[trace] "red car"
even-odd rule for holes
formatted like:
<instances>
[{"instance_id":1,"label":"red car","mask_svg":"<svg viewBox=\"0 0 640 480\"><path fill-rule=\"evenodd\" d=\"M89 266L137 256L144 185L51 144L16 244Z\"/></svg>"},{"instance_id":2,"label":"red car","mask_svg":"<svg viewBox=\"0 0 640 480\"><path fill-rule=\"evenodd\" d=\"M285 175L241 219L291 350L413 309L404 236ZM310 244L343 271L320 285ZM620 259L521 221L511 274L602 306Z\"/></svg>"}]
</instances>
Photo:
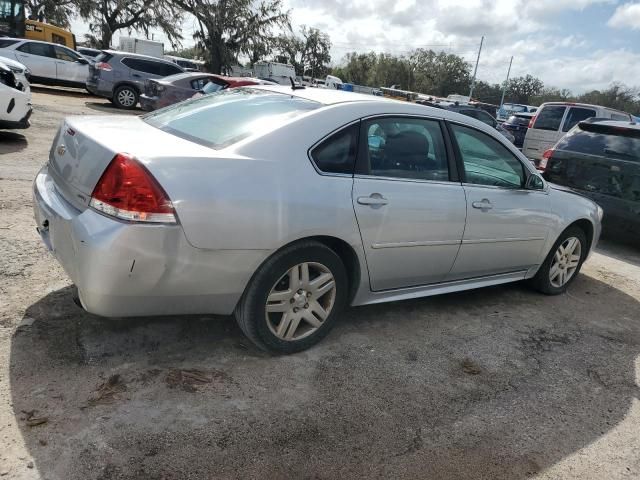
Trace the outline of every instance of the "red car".
<instances>
[{"instance_id":1,"label":"red car","mask_svg":"<svg viewBox=\"0 0 640 480\"><path fill-rule=\"evenodd\" d=\"M151 111L197 96L229 88L250 85L268 84L273 83L264 80L248 77L231 77L206 73L195 72L193 73L181 73L155 80L148 80L145 84L145 92L139 97L141 108L147 111Z\"/></svg>"}]
</instances>

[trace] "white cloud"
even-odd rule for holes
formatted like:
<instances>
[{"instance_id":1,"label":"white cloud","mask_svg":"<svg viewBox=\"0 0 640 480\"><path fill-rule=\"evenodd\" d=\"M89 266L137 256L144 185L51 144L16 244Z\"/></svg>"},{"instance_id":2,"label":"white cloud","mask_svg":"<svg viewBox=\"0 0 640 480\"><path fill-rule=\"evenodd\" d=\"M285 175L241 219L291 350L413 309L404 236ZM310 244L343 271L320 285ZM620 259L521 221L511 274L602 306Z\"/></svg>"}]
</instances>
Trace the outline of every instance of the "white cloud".
<instances>
[{"instance_id":1,"label":"white cloud","mask_svg":"<svg viewBox=\"0 0 640 480\"><path fill-rule=\"evenodd\" d=\"M618 7L607 23L608 26L616 28L629 28L637 30L640 30L640 3L628 3Z\"/></svg>"}]
</instances>

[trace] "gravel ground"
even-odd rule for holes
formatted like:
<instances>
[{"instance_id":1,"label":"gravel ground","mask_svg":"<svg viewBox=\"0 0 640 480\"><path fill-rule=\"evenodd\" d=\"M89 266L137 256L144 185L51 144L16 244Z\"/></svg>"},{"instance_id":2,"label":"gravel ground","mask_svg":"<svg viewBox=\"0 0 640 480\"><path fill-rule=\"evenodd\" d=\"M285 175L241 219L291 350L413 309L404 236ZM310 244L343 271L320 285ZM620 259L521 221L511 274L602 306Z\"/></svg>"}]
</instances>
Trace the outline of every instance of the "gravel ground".
<instances>
[{"instance_id":1,"label":"gravel ground","mask_svg":"<svg viewBox=\"0 0 640 480\"><path fill-rule=\"evenodd\" d=\"M229 317L175 317L132 320L101 319L84 313L72 302L73 290L67 276L42 246L32 219L30 183L45 160L57 125L64 115L114 113L108 103L75 90L37 89L32 129L15 133L0 132L0 478L39 479L72 479L349 478L517 479L532 478L619 479L640 477L640 303L640 249L612 244L601 244L567 294L550 299L517 284L400 303L348 309L339 325L319 346L300 354L276 358L255 350Z\"/></svg>"}]
</instances>

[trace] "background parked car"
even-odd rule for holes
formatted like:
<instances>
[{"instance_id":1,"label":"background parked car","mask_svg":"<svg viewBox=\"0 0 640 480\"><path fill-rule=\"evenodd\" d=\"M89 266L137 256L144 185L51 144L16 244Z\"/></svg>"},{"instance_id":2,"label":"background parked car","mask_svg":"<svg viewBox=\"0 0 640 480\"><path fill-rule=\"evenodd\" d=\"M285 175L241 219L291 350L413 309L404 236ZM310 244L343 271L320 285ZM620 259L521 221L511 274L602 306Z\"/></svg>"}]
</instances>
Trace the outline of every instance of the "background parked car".
<instances>
[{"instance_id":1,"label":"background parked car","mask_svg":"<svg viewBox=\"0 0 640 480\"><path fill-rule=\"evenodd\" d=\"M28 82L24 83L16 78L16 76L12 70L0 61L0 128L5 129L24 129L30 126L29 119L32 112L31 99L31 95Z\"/></svg>"},{"instance_id":2,"label":"background parked car","mask_svg":"<svg viewBox=\"0 0 640 480\"><path fill-rule=\"evenodd\" d=\"M449 105L437 104L438 107L459 113L481 121L497 130L512 143L516 142L513 134L502 126L495 118L483 109L469 105Z\"/></svg>"},{"instance_id":3,"label":"background parked car","mask_svg":"<svg viewBox=\"0 0 640 480\"><path fill-rule=\"evenodd\" d=\"M595 105L564 102L549 102L541 105L529 125L523 146L523 153L537 165L542 158L543 153L554 145L572 128L581 121L591 118L605 118L622 121L631 121L631 114L604 107Z\"/></svg>"},{"instance_id":4,"label":"background parked car","mask_svg":"<svg viewBox=\"0 0 640 480\"><path fill-rule=\"evenodd\" d=\"M58 44L32 40L18 39L3 39L0 43L0 56L15 60L25 65L31 72L30 82L51 85L78 87L84 88L88 70L88 60L74 50Z\"/></svg>"},{"instance_id":5,"label":"background parked car","mask_svg":"<svg viewBox=\"0 0 640 480\"><path fill-rule=\"evenodd\" d=\"M531 113L536 112L538 107L523 104L503 103L497 111L496 118L497 116L498 121L504 121L508 119L511 115L518 113Z\"/></svg>"},{"instance_id":6,"label":"background parked car","mask_svg":"<svg viewBox=\"0 0 640 480\"><path fill-rule=\"evenodd\" d=\"M151 111L192 97L199 92L204 94L235 87L242 86L272 83L249 77L228 77L220 75L201 73L182 73L155 80L151 79L146 82L144 94L140 95L140 105L143 110Z\"/></svg>"},{"instance_id":7,"label":"background parked car","mask_svg":"<svg viewBox=\"0 0 640 480\"><path fill-rule=\"evenodd\" d=\"M26 90L30 93L30 85L29 81L31 73L27 67L19 62L10 59L5 57L0 57L0 64L1 64L9 68L15 75L17 80L24 85Z\"/></svg>"},{"instance_id":8,"label":"background parked car","mask_svg":"<svg viewBox=\"0 0 640 480\"><path fill-rule=\"evenodd\" d=\"M124 109L133 109L138 102L140 94L144 91L146 80L157 79L185 72L181 67L169 61L155 57L111 50L105 50L98 55L94 64L89 65L89 76L86 80L86 88L93 94L110 99L116 107Z\"/></svg>"},{"instance_id":9,"label":"background parked car","mask_svg":"<svg viewBox=\"0 0 640 480\"><path fill-rule=\"evenodd\" d=\"M529 124L534 115L533 113L517 113L509 116L507 120L501 124L502 128L510 132L514 137L514 143L518 148L522 148L528 127Z\"/></svg>"},{"instance_id":10,"label":"background parked car","mask_svg":"<svg viewBox=\"0 0 640 480\"><path fill-rule=\"evenodd\" d=\"M79 47L75 50L89 60L91 62L95 62L95 58L101 53L101 50L92 48L84 47Z\"/></svg>"},{"instance_id":11,"label":"background parked car","mask_svg":"<svg viewBox=\"0 0 640 480\"><path fill-rule=\"evenodd\" d=\"M546 151L538 168L544 171L544 177L550 182L566 186L596 201L604 210L603 224L605 231L612 232L635 233L635 239L640 238L640 125L634 123L595 119L591 119L580 123L575 127L551 149Z\"/></svg>"}]
</instances>

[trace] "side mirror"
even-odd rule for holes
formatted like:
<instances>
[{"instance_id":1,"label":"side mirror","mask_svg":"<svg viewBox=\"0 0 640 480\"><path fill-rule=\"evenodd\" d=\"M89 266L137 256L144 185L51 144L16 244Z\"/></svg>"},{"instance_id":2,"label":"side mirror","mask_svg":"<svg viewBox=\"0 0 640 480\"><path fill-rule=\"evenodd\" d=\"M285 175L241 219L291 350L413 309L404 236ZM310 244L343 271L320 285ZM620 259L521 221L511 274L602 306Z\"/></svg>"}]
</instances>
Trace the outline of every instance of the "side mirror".
<instances>
[{"instance_id":1,"label":"side mirror","mask_svg":"<svg viewBox=\"0 0 640 480\"><path fill-rule=\"evenodd\" d=\"M87 59L83 58L79 58L76 62L83 65L88 65L89 63L89 61Z\"/></svg>"},{"instance_id":2,"label":"side mirror","mask_svg":"<svg viewBox=\"0 0 640 480\"><path fill-rule=\"evenodd\" d=\"M544 190L545 186L545 183L542 177L537 173L532 173L527 179L525 186L526 190Z\"/></svg>"}]
</instances>

